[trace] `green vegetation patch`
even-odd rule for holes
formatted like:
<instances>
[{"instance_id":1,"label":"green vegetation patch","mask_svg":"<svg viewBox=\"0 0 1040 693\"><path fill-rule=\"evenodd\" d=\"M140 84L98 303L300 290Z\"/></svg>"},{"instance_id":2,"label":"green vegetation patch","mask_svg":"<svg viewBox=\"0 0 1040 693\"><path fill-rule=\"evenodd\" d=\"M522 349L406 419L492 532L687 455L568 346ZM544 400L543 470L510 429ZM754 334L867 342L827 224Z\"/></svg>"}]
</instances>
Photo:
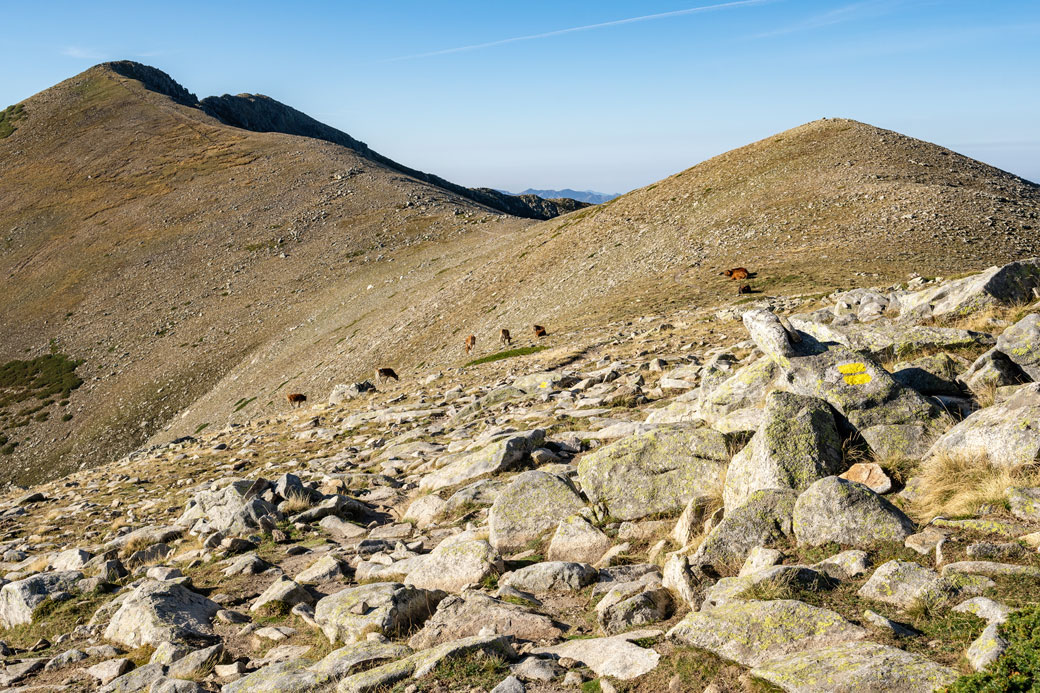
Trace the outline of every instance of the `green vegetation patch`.
<instances>
[{"instance_id":1,"label":"green vegetation patch","mask_svg":"<svg viewBox=\"0 0 1040 693\"><path fill-rule=\"evenodd\" d=\"M420 679L400 683L392 688L393 693L402 693L407 688L411 691L468 691L476 689L491 690L510 673L507 665L500 657L477 651L457 657L450 657L444 660L428 675Z\"/></svg>"},{"instance_id":2,"label":"green vegetation patch","mask_svg":"<svg viewBox=\"0 0 1040 693\"><path fill-rule=\"evenodd\" d=\"M960 678L947 689L950 693L1025 692L1040 689L1040 605L1034 605L1010 615L1007 622L1001 627L1002 634L1008 642L1008 647L1003 656L986 670Z\"/></svg>"},{"instance_id":3,"label":"green vegetation patch","mask_svg":"<svg viewBox=\"0 0 1040 693\"><path fill-rule=\"evenodd\" d=\"M466 367L497 361L504 359L536 353L548 349L548 346L529 346L495 353L472 361L466 364Z\"/></svg>"},{"instance_id":4,"label":"green vegetation patch","mask_svg":"<svg viewBox=\"0 0 1040 693\"><path fill-rule=\"evenodd\" d=\"M16 104L8 107L0 112L0 139L4 139L11 135L16 129L14 123L26 117L24 107L20 104Z\"/></svg>"},{"instance_id":5,"label":"green vegetation patch","mask_svg":"<svg viewBox=\"0 0 1040 693\"><path fill-rule=\"evenodd\" d=\"M0 367L0 407L21 402L34 396L41 400L60 394L62 398L67 398L71 392L79 387L84 382L74 373L83 360L73 360L61 353L53 353L27 361L19 360L10 361Z\"/></svg>"}]
</instances>

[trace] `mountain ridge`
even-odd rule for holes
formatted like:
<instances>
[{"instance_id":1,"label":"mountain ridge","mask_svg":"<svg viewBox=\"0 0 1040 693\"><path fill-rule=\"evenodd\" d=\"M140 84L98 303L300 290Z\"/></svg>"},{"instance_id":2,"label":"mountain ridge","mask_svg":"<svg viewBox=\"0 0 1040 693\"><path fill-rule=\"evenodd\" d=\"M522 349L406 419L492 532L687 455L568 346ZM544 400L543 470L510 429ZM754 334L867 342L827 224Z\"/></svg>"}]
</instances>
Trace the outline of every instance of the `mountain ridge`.
<instances>
[{"instance_id":1,"label":"mountain ridge","mask_svg":"<svg viewBox=\"0 0 1040 693\"><path fill-rule=\"evenodd\" d=\"M718 272L742 265L756 273L750 289L763 295L816 293L920 274L952 274L1037 254L1040 196L1036 185L934 145L850 120L815 121L739 148L611 201L541 222L514 217L326 140L229 126L195 106L195 97L157 70L133 78L99 66L26 100L25 115L0 146L0 277L1 360L26 359L55 351L85 362L76 373L85 383L70 396L71 423L52 417L17 428L19 451L0 460L14 480L57 474L137 446L280 411L287 389L317 396L339 383L365 378L377 366L392 366L406 379L420 370L464 368L463 336L476 333L480 355L493 350L501 327L511 328L521 346L534 345L530 323L548 325L551 334L616 323L679 306L746 300Z\"/></svg>"}]
</instances>

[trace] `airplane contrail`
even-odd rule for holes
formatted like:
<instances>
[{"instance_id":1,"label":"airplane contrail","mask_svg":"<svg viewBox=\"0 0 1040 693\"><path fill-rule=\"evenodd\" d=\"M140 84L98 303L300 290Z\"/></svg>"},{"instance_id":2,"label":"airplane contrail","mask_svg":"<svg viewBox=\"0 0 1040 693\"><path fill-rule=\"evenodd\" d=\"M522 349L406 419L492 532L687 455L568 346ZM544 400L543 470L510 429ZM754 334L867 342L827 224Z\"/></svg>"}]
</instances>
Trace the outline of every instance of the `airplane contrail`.
<instances>
[{"instance_id":1,"label":"airplane contrail","mask_svg":"<svg viewBox=\"0 0 1040 693\"><path fill-rule=\"evenodd\" d=\"M451 54L476 50L518 42L552 37L572 33L608 27L724 9L763 4L775 0L737 0L728 2L622 19L551 31L542 33L509 38L488 42L390 58L381 62L390 62Z\"/></svg>"}]
</instances>

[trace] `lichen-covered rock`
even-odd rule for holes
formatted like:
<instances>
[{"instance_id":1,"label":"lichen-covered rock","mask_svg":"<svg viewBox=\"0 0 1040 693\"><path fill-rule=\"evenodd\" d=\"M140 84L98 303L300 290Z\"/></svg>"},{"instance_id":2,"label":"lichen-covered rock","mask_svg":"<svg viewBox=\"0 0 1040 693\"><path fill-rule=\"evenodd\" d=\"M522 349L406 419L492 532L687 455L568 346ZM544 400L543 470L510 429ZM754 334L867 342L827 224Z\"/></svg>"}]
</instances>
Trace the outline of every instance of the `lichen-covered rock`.
<instances>
[{"instance_id":1,"label":"lichen-covered rock","mask_svg":"<svg viewBox=\"0 0 1040 693\"><path fill-rule=\"evenodd\" d=\"M764 490L752 493L744 504L725 515L721 522L715 527L690 559L691 565L711 565L715 571L722 574L736 574L750 551L756 547L773 545L793 535L792 521L797 494L789 490Z\"/></svg>"},{"instance_id":2,"label":"lichen-covered rock","mask_svg":"<svg viewBox=\"0 0 1040 693\"><path fill-rule=\"evenodd\" d=\"M980 458L987 457L991 463L1001 466L1018 466L1034 462L1040 454L1040 382L1024 386L1004 402L976 411L948 431L937 440L928 453L929 457L940 454Z\"/></svg>"},{"instance_id":3,"label":"lichen-covered rock","mask_svg":"<svg viewBox=\"0 0 1040 693\"><path fill-rule=\"evenodd\" d=\"M73 591L77 582L83 578L83 574L77 571L57 571L40 573L5 584L0 590L0 624L5 628L31 623L35 608L52 594Z\"/></svg>"},{"instance_id":4,"label":"lichen-covered rock","mask_svg":"<svg viewBox=\"0 0 1040 693\"><path fill-rule=\"evenodd\" d=\"M489 541L497 550L505 552L515 551L557 527L558 522L582 509L585 504L566 478L538 470L530 470L517 475L499 494L491 508L488 518L490 530Z\"/></svg>"},{"instance_id":5,"label":"lichen-covered rock","mask_svg":"<svg viewBox=\"0 0 1040 693\"><path fill-rule=\"evenodd\" d=\"M787 351L773 360L782 369L775 382L779 389L825 400L855 428L878 456L901 455L920 458L934 440L954 423L953 418L919 393L898 383L869 353L856 351L837 343L822 343L805 334L798 333L802 340L796 345L790 342ZM765 311L754 320L756 329L762 330L765 323L772 322L773 326L769 334L778 333L789 334L771 312ZM768 354L776 350L770 340L764 345L755 343Z\"/></svg>"},{"instance_id":6,"label":"lichen-covered rock","mask_svg":"<svg viewBox=\"0 0 1040 693\"><path fill-rule=\"evenodd\" d=\"M703 649L744 666L755 667L778 658L809 650L819 649L839 643L860 640L867 636L867 631L849 622L833 611L811 606L795 599L728 603L706 611L690 613L668 632L667 636L672 642Z\"/></svg>"},{"instance_id":7,"label":"lichen-covered rock","mask_svg":"<svg viewBox=\"0 0 1040 693\"><path fill-rule=\"evenodd\" d=\"M421 529L433 524L444 510L446 505L446 501L438 496L431 493L418 498L409 506L404 515L404 520L414 522L415 526Z\"/></svg>"},{"instance_id":8,"label":"lichen-covered rock","mask_svg":"<svg viewBox=\"0 0 1040 693\"><path fill-rule=\"evenodd\" d=\"M743 504L753 491L766 489L789 489L801 491L820 478L837 473L842 461L841 445L832 411L825 401L812 397L806 397L785 392L772 392L767 396L763 423L751 440L731 461L726 477L724 499L726 509L731 511Z\"/></svg>"},{"instance_id":9,"label":"lichen-covered rock","mask_svg":"<svg viewBox=\"0 0 1040 693\"><path fill-rule=\"evenodd\" d=\"M857 592L858 597L884 602L905 609L920 603L938 603L959 594L976 594L994 583L984 578L944 578L934 571L913 562L893 560L880 565L871 577Z\"/></svg>"},{"instance_id":10,"label":"lichen-covered rock","mask_svg":"<svg viewBox=\"0 0 1040 693\"><path fill-rule=\"evenodd\" d=\"M239 480L221 489L203 491L196 494L188 501L185 511L177 523L187 526L196 525L196 533L218 531L228 535L242 534L257 530L260 526L260 518L269 514L279 520L281 516L273 505L256 496L246 498L246 494L253 486L255 482L248 480ZM204 521L204 529L197 524L200 520Z\"/></svg>"},{"instance_id":11,"label":"lichen-covered rock","mask_svg":"<svg viewBox=\"0 0 1040 693\"><path fill-rule=\"evenodd\" d=\"M468 585L477 585L486 579L503 572L504 566L501 556L486 540L464 536L446 538L409 573L404 583L428 590L442 590L448 592L458 592Z\"/></svg>"},{"instance_id":12,"label":"lichen-covered rock","mask_svg":"<svg viewBox=\"0 0 1040 693\"><path fill-rule=\"evenodd\" d=\"M177 583L146 580L126 596L118 610L114 613L104 634L104 638L132 648L148 645L157 646L165 641L196 646L211 644L215 637L212 627L212 619L221 606Z\"/></svg>"},{"instance_id":13,"label":"lichen-covered rock","mask_svg":"<svg viewBox=\"0 0 1040 693\"><path fill-rule=\"evenodd\" d=\"M546 392L561 387L565 387L569 383L576 383L577 379L557 371L551 372L541 372L524 375L516 378L513 382L513 387L525 393L530 394L541 392Z\"/></svg>"},{"instance_id":14,"label":"lichen-covered rock","mask_svg":"<svg viewBox=\"0 0 1040 693\"><path fill-rule=\"evenodd\" d=\"M457 638L478 635L487 627L495 633L529 641L554 640L563 636L563 628L547 616L537 613L526 607L496 599L478 592L467 592L461 596L449 596L440 603L435 614L409 639L409 645L416 650L429 648Z\"/></svg>"},{"instance_id":15,"label":"lichen-covered rock","mask_svg":"<svg viewBox=\"0 0 1040 693\"><path fill-rule=\"evenodd\" d=\"M741 368L728 377L715 388L702 390L696 404L696 411L700 417L714 426L722 419L737 412L757 409L761 407L765 397L772 387L775 380L780 371L779 367L769 358L761 358ZM664 417L654 417L654 421L664 422ZM651 422L651 416L646 421Z\"/></svg>"},{"instance_id":16,"label":"lichen-covered rock","mask_svg":"<svg viewBox=\"0 0 1040 693\"><path fill-rule=\"evenodd\" d=\"M628 437L584 455L578 464L578 476L582 489L592 502L605 504L613 517L623 520L632 520L659 513L679 512L692 497L709 494L711 490L718 487L729 458L724 435L711 429L686 426L675 426L662 428Z\"/></svg>"},{"instance_id":17,"label":"lichen-covered rock","mask_svg":"<svg viewBox=\"0 0 1040 693\"><path fill-rule=\"evenodd\" d=\"M991 388L1018 384L1028 382L1029 378L1011 359L996 348L993 348L981 355L963 372L956 379L976 395L982 394Z\"/></svg>"},{"instance_id":18,"label":"lichen-covered rock","mask_svg":"<svg viewBox=\"0 0 1040 693\"><path fill-rule=\"evenodd\" d=\"M543 444L545 435L544 431L539 428L528 432L520 433L492 443L477 451L470 453L423 477L419 488L433 491L467 482L485 475L501 473L512 468L521 462L531 452Z\"/></svg>"},{"instance_id":19,"label":"lichen-covered rock","mask_svg":"<svg viewBox=\"0 0 1040 693\"><path fill-rule=\"evenodd\" d=\"M654 649L636 645L632 641L660 635L661 630L636 630L619 635L601 638L577 639L549 647L533 649L533 653L539 655L552 655L559 658L570 658L585 665L598 676L609 676L623 681L639 677L655 669L661 656Z\"/></svg>"},{"instance_id":20,"label":"lichen-covered rock","mask_svg":"<svg viewBox=\"0 0 1040 693\"><path fill-rule=\"evenodd\" d=\"M956 381L957 374L963 370L967 364L963 359L957 359L944 352L928 356L924 356L909 362L896 363L893 369L893 378L901 384L927 395L941 395L958 396L962 393Z\"/></svg>"},{"instance_id":21,"label":"lichen-covered rock","mask_svg":"<svg viewBox=\"0 0 1040 693\"><path fill-rule=\"evenodd\" d=\"M1006 490L1006 495L1009 505L1010 512L1015 516L1023 520L1035 522L1040 521L1040 488L1030 487L1011 487Z\"/></svg>"},{"instance_id":22,"label":"lichen-covered rock","mask_svg":"<svg viewBox=\"0 0 1040 693\"><path fill-rule=\"evenodd\" d=\"M988 333L949 328L891 322L887 320L878 320L869 324L857 323L827 325L817 322L792 317L791 322L793 326L820 342L839 344L852 350L867 352L878 357L887 354L899 354L910 353L924 349L959 349L992 345L996 340Z\"/></svg>"},{"instance_id":23,"label":"lichen-covered rock","mask_svg":"<svg viewBox=\"0 0 1040 693\"><path fill-rule=\"evenodd\" d=\"M914 530L914 522L895 506L863 485L833 476L815 482L799 496L794 508L793 529L799 545L817 546L831 542L852 546L867 546L883 542L903 542Z\"/></svg>"},{"instance_id":24,"label":"lichen-covered rock","mask_svg":"<svg viewBox=\"0 0 1040 693\"><path fill-rule=\"evenodd\" d=\"M1000 635L999 625L995 623L989 623L977 639L972 642L965 653L965 657L976 671L980 671L992 664L999 658L1008 647L1008 642Z\"/></svg>"},{"instance_id":25,"label":"lichen-covered rock","mask_svg":"<svg viewBox=\"0 0 1040 693\"><path fill-rule=\"evenodd\" d=\"M573 515L560 521L549 545L547 559L551 561L567 561L594 564L611 548L612 542L609 537L580 515Z\"/></svg>"},{"instance_id":26,"label":"lichen-covered rock","mask_svg":"<svg viewBox=\"0 0 1040 693\"><path fill-rule=\"evenodd\" d=\"M966 315L995 305L1010 304L1032 300L1034 288L1040 287L1040 259L1032 258L992 267L983 272L904 295L900 297L900 318L924 318L950 314L957 315Z\"/></svg>"},{"instance_id":27,"label":"lichen-covered rock","mask_svg":"<svg viewBox=\"0 0 1040 693\"><path fill-rule=\"evenodd\" d=\"M1040 381L1040 314L1032 313L1013 325L1004 330L998 339L996 348L1012 361L1034 381Z\"/></svg>"},{"instance_id":28,"label":"lichen-covered rock","mask_svg":"<svg viewBox=\"0 0 1040 693\"><path fill-rule=\"evenodd\" d=\"M810 567L799 565L778 565L747 573L742 572L736 577L721 578L706 591L700 610L707 611L720 605L736 601L747 600L746 593L754 588L783 589L794 587L809 591L819 591L832 586L833 581L826 575Z\"/></svg>"},{"instance_id":29,"label":"lichen-covered rock","mask_svg":"<svg viewBox=\"0 0 1040 693\"><path fill-rule=\"evenodd\" d=\"M753 677L764 680L790 693L888 693L932 693L950 684L959 677L957 671L922 657L897 648L866 641L858 641L831 645L809 651L794 653L759 665L750 671Z\"/></svg>"},{"instance_id":30,"label":"lichen-covered rock","mask_svg":"<svg viewBox=\"0 0 1040 693\"><path fill-rule=\"evenodd\" d=\"M222 693L303 693L311 691L331 690L335 683L360 667L386 660L395 660L412 654L412 650L404 645L374 641L360 641L335 650L316 663L306 659L294 659L265 666L223 687Z\"/></svg>"},{"instance_id":31,"label":"lichen-covered rock","mask_svg":"<svg viewBox=\"0 0 1040 693\"><path fill-rule=\"evenodd\" d=\"M429 591L397 583L371 583L345 589L320 599L315 606L315 620L331 643L352 643L364 638L367 633L376 632L389 635L402 633L422 624L430 616L446 593L435 591Z\"/></svg>"},{"instance_id":32,"label":"lichen-covered rock","mask_svg":"<svg viewBox=\"0 0 1040 693\"><path fill-rule=\"evenodd\" d=\"M547 561L533 564L505 574L500 579L500 584L524 591L536 593L543 593L579 590L595 581L599 572L588 564L568 562Z\"/></svg>"},{"instance_id":33,"label":"lichen-covered rock","mask_svg":"<svg viewBox=\"0 0 1040 693\"><path fill-rule=\"evenodd\" d=\"M759 348L769 359L782 368L788 367L790 358L798 354L794 342L800 337L791 334L771 310L763 309L754 309L745 312L742 317L742 321L752 339Z\"/></svg>"}]
</instances>

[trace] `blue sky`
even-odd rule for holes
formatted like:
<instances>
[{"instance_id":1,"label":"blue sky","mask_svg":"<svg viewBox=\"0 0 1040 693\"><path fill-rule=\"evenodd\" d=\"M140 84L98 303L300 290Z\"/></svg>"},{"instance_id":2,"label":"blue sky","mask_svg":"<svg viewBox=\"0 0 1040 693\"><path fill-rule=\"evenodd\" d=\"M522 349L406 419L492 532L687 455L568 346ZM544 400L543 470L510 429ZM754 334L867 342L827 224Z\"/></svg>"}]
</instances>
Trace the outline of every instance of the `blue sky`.
<instances>
[{"instance_id":1,"label":"blue sky","mask_svg":"<svg viewBox=\"0 0 1040 693\"><path fill-rule=\"evenodd\" d=\"M726 150L820 117L850 117L932 141L1040 182L1040 1L922 0L683 2L382 2L207 2L147 3L135 2L7 3L0 35L0 106L15 103L102 60L128 58L160 67L198 96L248 92L268 94L344 131L400 162L467 184L509 189L566 187L615 192L645 185Z\"/></svg>"}]
</instances>

